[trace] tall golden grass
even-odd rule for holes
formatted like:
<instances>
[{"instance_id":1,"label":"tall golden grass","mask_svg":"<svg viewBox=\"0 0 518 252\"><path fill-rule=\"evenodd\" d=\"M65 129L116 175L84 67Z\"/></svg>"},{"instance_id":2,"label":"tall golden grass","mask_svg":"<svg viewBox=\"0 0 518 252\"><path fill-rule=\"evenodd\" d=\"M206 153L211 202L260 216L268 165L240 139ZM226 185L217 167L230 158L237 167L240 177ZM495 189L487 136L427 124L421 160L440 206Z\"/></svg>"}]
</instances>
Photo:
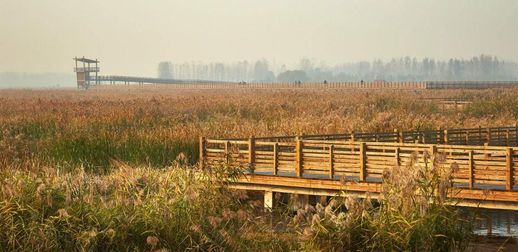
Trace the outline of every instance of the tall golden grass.
<instances>
[{"instance_id":1,"label":"tall golden grass","mask_svg":"<svg viewBox=\"0 0 518 252\"><path fill-rule=\"evenodd\" d=\"M438 207L425 212L405 200L410 192L387 192L387 202L373 208L331 207L337 218L345 214L361 224L349 226L334 221L320 226L333 231L325 234L314 228L297 230L274 231L257 208L260 203L244 199L245 195L225 189L226 178L216 173L207 174L190 166L198 160L198 137L241 137L291 134L334 133L356 131L382 131L486 126L500 126L514 124L518 116L518 90L387 92L308 90L240 90L180 90L161 88L131 88L95 89L84 92L73 90L0 90L0 219L0 247L10 250L163 250L289 250L310 249L333 250L352 249L363 244L367 250L377 250L384 247L396 250L418 249L429 245L439 249L459 247L464 230L457 230L456 212L439 202ZM449 108L425 99L430 97L466 99L474 103L460 108ZM409 178L406 182L419 187L421 177L399 176ZM441 236L446 234L456 238L446 241ZM358 239L359 243L348 243L345 239ZM222 164L223 171L236 171ZM428 244L417 238L433 239ZM411 223L407 230L399 223ZM393 211L403 207L409 211ZM351 208L345 213L337 209ZM427 236L426 232L439 236Z\"/></svg>"},{"instance_id":2,"label":"tall golden grass","mask_svg":"<svg viewBox=\"0 0 518 252\"><path fill-rule=\"evenodd\" d=\"M486 126L513 125L518 117L518 90L464 91L429 91L393 93L346 91L335 92L328 90L241 91L218 90L192 91L161 88L130 88L126 89L103 89L80 92L75 90L43 91L19 91L9 90L0 92L0 147L0 164L4 167L21 167L36 163L73 167L83 164L90 170L106 170L110 159L118 159L133 165L167 166L181 151L188 156L191 163L195 162L198 155L197 140L200 136L215 137L239 137L293 134L310 134L339 133L354 131L391 131L395 129L407 130ZM437 103L423 100L431 96L473 100L473 104L457 109L445 108Z\"/></svg>"}]
</instances>

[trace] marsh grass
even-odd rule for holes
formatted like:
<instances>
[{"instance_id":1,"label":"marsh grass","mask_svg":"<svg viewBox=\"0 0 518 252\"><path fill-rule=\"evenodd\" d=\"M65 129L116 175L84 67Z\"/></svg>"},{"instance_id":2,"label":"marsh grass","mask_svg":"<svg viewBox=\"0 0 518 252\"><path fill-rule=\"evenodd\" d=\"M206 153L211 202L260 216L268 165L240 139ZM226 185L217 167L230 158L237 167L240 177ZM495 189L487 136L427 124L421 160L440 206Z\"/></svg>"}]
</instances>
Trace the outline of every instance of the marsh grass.
<instances>
[{"instance_id":1,"label":"marsh grass","mask_svg":"<svg viewBox=\"0 0 518 252\"><path fill-rule=\"evenodd\" d=\"M194 165L198 156L198 137L203 136L215 138L222 137L239 137L279 135L341 133L354 131L379 132L399 130L422 130L453 127L501 126L514 124L518 115L516 111L517 89L483 91L413 92L396 93L368 92L329 92L324 90L288 91L268 90L250 91L182 91L171 89L149 88L145 89L118 89L92 90L83 93L74 91L1 91L0 97L0 169L11 167L30 169L36 163L73 169L81 164L87 171L104 172L111 170L110 159L117 159L133 165L165 167L181 152L188 156L190 163ZM442 108L436 103L421 100L429 97L462 98L475 101L472 105L460 110Z\"/></svg>"},{"instance_id":2,"label":"marsh grass","mask_svg":"<svg viewBox=\"0 0 518 252\"><path fill-rule=\"evenodd\" d=\"M166 249L170 251L189 250L205 251L210 250L282 250L285 245L268 232L263 232L264 228L257 208L261 205L246 203L247 193L228 190L226 184L234 178L225 175L219 169L227 170L231 167L215 167L212 173L205 173L190 167L175 165L163 169L133 168L119 162L115 162L118 169L106 175L89 174L82 170L71 172L63 172L49 168L38 173L19 171L4 171L0 173L1 190L0 197L0 248L7 250L65 251L150 250Z\"/></svg>"},{"instance_id":3,"label":"marsh grass","mask_svg":"<svg viewBox=\"0 0 518 252\"><path fill-rule=\"evenodd\" d=\"M396 167L385 172L382 192L379 197L377 204L373 205L369 197L362 199L350 197L338 197L334 199L326 206L318 204L315 208L308 206L304 209L300 209L294 218L292 224L304 238L301 243L301 247L307 250L331 251L356 250L383 251L463 251L469 243L472 231L471 221L460 214L451 200L446 197L453 193L449 187L454 167L443 165L440 156L433 157L425 156L421 161L415 156L410 163L403 167Z\"/></svg>"},{"instance_id":4,"label":"marsh grass","mask_svg":"<svg viewBox=\"0 0 518 252\"><path fill-rule=\"evenodd\" d=\"M262 212L260 201L249 199L247 194L227 189L226 184L240 174L240 168L220 164L212 171L199 171L193 166L198 159L198 137L240 137L278 135L341 133L355 131L421 130L453 127L502 126L515 124L518 114L518 90L448 91L389 93L372 92L298 91L180 91L173 89L141 89L122 88L82 91L0 91L0 214L0 246L1 250L38 251L127 251L186 250L267 251L292 250L325 251L363 250L374 251L439 251L462 250L469 239L469 226L446 199L450 167L445 167L438 157L415 158L409 166L397 167L385 174L385 183L377 205L368 200L336 197L329 205L306 206L294 217L287 211L278 212L279 230L271 222L271 217ZM461 98L475 101L471 105L458 109L443 108L433 102L425 102L421 99L430 97Z\"/></svg>"}]
</instances>

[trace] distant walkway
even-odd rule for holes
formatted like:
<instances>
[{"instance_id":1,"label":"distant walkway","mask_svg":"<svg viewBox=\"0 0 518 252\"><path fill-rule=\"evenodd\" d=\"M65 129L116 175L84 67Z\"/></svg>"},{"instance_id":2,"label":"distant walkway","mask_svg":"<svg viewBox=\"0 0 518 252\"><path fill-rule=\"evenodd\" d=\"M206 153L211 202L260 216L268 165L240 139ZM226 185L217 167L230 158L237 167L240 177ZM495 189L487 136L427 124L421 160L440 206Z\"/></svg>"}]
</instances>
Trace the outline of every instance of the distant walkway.
<instances>
[{"instance_id":1,"label":"distant walkway","mask_svg":"<svg viewBox=\"0 0 518 252\"><path fill-rule=\"evenodd\" d=\"M518 81L439 81L417 82L382 82L378 81L366 82L335 82L317 83L313 82L303 83L256 83L234 82L199 80L190 80L168 79L126 76L92 76L88 79L90 83L95 83L90 86L101 85L132 85L161 84L176 88L189 89L330 89L373 90L413 90L436 89L481 89L518 87Z\"/></svg>"}]
</instances>

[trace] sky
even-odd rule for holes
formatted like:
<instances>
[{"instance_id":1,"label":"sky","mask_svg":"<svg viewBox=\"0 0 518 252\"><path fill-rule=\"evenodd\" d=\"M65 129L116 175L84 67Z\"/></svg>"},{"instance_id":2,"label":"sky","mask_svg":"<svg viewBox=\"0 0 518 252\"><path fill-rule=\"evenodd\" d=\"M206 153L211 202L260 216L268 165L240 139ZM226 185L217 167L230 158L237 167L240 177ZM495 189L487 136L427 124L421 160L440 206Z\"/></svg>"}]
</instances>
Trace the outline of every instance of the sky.
<instances>
[{"instance_id":1,"label":"sky","mask_svg":"<svg viewBox=\"0 0 518 252\"><path fill-rule=\"evenodd\" d=\"M156 76L158 61L186 62L210 62L214 61L231 62L242 60L252 61L263 58L280 63L293 63L304 57L315 59L331 64L407 56L420 58L431 57L438 59L467 58L484 53L497 56L502 59L518 61L518 1L514 0L344 0L339 1L313 0L264 0L260 1L242 0L197 0L181 1L151 0L147 1L123 0L0 0L0 72L44 73L49 72L72 72L74 55L100 59L102 73L141 76Z\"/></svg>"}]
</instances>

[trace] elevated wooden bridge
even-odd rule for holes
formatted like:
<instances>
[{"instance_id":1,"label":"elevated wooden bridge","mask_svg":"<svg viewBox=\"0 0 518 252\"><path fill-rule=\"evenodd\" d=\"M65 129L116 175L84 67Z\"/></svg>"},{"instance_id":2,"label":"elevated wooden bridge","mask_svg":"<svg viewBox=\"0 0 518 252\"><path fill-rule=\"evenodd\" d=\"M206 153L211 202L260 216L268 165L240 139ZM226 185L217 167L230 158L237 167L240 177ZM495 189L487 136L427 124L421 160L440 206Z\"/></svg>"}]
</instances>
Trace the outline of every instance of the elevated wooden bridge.
<instances>
[{"instance_id":1,"label":"elevated wooden bridge","mask_svg":"<svg viewBox=\"0 0 518 252\"><path fill-rule=\"evenodd\" d=\"M273 192L310 195L335 196L342 192L364 198L368 192L371 198L376 198L381 191L384 171L397 166L404 166L411 162L418 162L418 165L425 165L428 156L442 156L442 165L455 167L452 177L451 189L455 191L454 196L458 201L458 206L477 207L495 209L518 210L518 146L518 127L452 129L429 131L399 131L380 133L349 133L345 134L263 137L243 139L200 139L200 164L206 168L219 163L227 163L231 165L244 167L246 174L230 186L237 189L265 191L265 201L271 204Z\"/></svg>"},{"instance_id":2,"label":"elevated wooden bridge","mask_svg":"<svg viewBox=\"0 0 518 252\"><path fill-rule=\"evenodd\" d=\"M100 75L99 61L96 59L89 59L84 57L74 57L75 64L74 73L76 73L78 89L87 89L93 86L102 85L126 85L135 84L139 85L150 84L163 84L173 88L190 89L333 89L356 90L397 90L395 91L408 90L439 89L481 89L518 87L518 81L401 81L389 82L380 80L374 81L324 82L294 83L251 83L224 81L202 80L191 80L171 79L129 76L111 75Z\"/></svg>"}]
</instances>

